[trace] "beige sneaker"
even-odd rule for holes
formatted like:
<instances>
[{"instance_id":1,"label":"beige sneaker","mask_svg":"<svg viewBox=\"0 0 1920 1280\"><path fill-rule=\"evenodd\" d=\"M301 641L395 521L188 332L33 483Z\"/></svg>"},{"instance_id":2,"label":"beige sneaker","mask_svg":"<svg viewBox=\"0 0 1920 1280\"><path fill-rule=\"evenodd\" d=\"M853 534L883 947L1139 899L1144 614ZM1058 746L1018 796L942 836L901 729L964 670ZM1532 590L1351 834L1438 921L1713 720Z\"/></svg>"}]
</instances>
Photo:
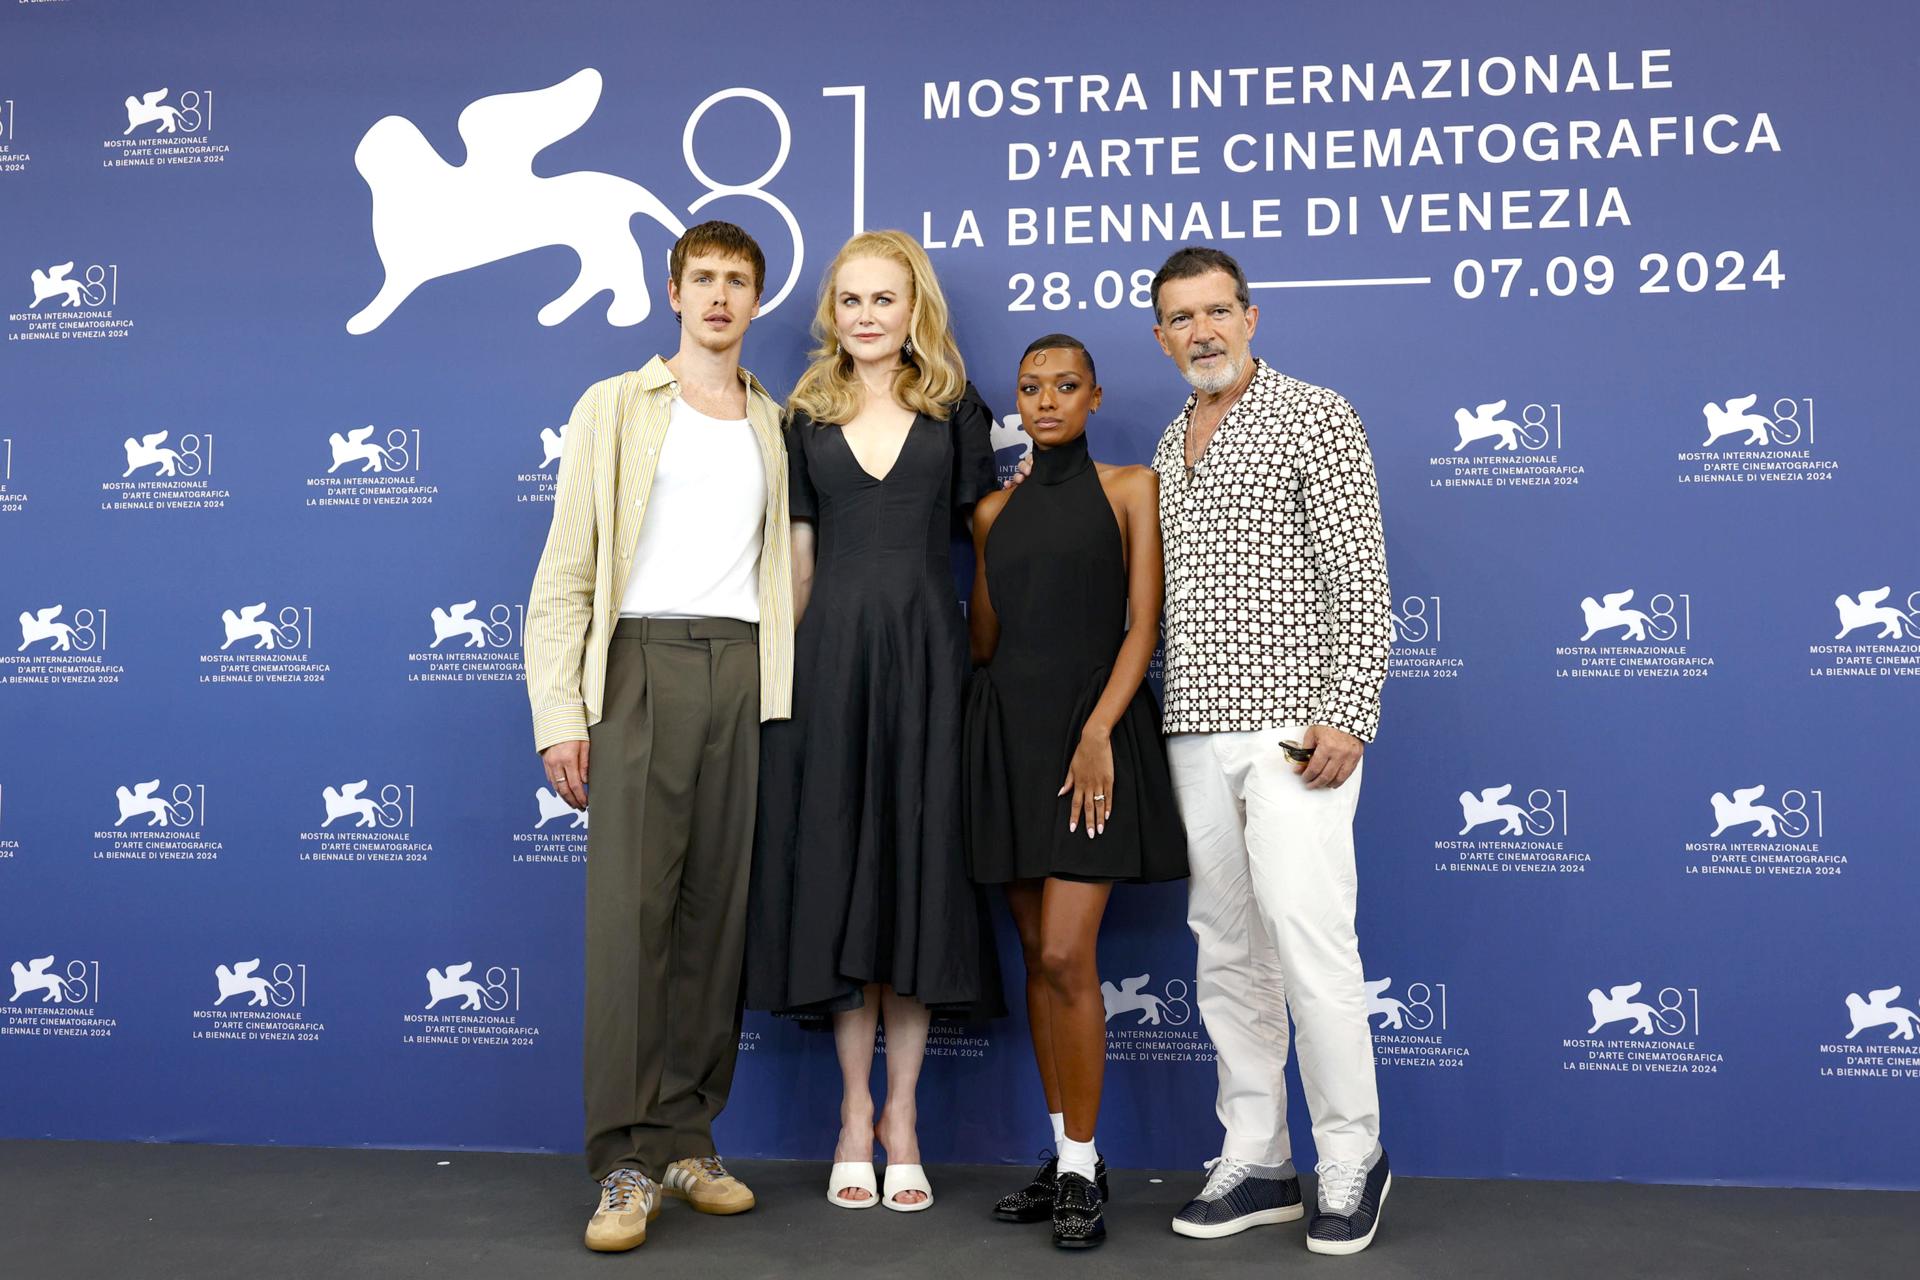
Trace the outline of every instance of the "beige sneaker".
<instances>
[{"instance_id":1,"label":"beige sneaker","mask_svg":"<svg viewBox=\"0 0 1920 1280\"><path fill-rule=\"evenodd\" d=\"M634 1249L645 1242L649 1220L659 1213L663 1204L659 1185L638 1170L620 1167L602 1181L601 1201L586 1230L584 1243L591 1251L616 1252Z\"/></svg>"},{"instance_id":2,"label":"beige sneaker","mask_svg":"<svg viewBox=\"0 0 1920 1280\"><path fill-rule=\"evenodd\" d=\"M752 1209L757 1201L750 1189L727 1171L717 1155L682 1159L668 1166L663 1180L666 1193L685 1200L699 1212L718 1215L736 1214Z\"/></svg>"}]
</instances>

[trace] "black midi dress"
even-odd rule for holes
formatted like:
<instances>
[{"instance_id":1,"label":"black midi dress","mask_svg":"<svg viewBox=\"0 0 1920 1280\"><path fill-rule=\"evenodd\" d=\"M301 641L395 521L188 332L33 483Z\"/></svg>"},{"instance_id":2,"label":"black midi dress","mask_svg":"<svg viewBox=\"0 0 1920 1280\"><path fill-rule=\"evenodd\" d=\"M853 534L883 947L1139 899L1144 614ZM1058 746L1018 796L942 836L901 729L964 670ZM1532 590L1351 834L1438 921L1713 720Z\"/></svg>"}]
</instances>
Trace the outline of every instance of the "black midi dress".
<instances>
[{"instance_id":1,"label":"black midi dress","mask_svg":"<svg viewBox=\"0 0 1920 1280\"><path fill-rule=\"evenodd\" d=\"M969 654L950 557L959 515L996 486L990 412L970 385L945 422L918 415L891 470L877 478L862 468L839 427L798 416L787 426L792 517L817 525L815 568L810 599L796 631L793 718L763 725L758 819L749 899L746 1004L751 1008L807 1017L860 1007L867 983L883 983L946 1016L993 1017L1005 1012L985 895L967 876L961 818L961 721Z\"/></svg>"},{"instance_id":2,"label":"black midi dress","mask_svg":"<svg viewBox=\"0 0 1920 1280\"><path fill-rule=\"evenodd\" d=\"M1086 723L1105 689L1128 626L1128 578L1119 524L1082 438L1036 453L1034 469L995 519L984 548L988 595L1000 627L992 661L971 677L965 719L966 829L971 875L982 884L1041 878L1142 882L1178 879L1188 875L1185 833L1177 810L1153 693L1144 680L1109 735L1114 763L1113 811L1099 836L1068 830L1071 795L1058 795Z\"/></svg>"}]
</instances>

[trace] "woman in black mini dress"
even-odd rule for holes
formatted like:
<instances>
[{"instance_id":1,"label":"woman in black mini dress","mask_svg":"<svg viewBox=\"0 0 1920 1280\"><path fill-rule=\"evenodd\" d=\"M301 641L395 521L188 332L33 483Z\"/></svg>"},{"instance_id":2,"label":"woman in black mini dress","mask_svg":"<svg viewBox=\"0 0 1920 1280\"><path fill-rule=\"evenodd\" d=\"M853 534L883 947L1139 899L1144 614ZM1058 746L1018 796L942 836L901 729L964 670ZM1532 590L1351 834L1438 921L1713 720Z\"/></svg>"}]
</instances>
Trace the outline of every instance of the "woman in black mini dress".
<instances>
[{"instance_id":1,"label":"woman in black mini dress","mask_svg":"<svg viewBox=\"0 0 1920 1280\"><path fill-rule=\"evenodd\" d=\"M918 1151L915 1094L931 1013L993 1017L1005 1012L984 894L968 877L962 840L960 746L968 646L949 559L961 515L996 485L989 412L967 381L926 252L903 232L856 235L830 267L814 331L822 343L790 399L788 441L798 623L792 719L764 726L746 968L747 1006L790 1015L831 1015L845 1089L828 1200L841 1209L925 1210L933 1201ZM877 1116L869 1087L877 1021L884 1012L887 1041L887 1103ZM875 1184L871 1150L877 1138L888 1154L884 1195Z\"/></svg>"},{"instance_id":2,"label":"woman in black mini dress","mask_svg":"<svg viewBox=\"0 0 1920 1280\"><path fill-rule=\"evenodd\" d=\"M978 504L973 529L977 555L970 613L974 672L965 724L967 842L972 873L978 882L1004 884L1026 957L1029 1023L1060 1154L1029 1187L1000 1201L995 1215L1010 1221L1054 1220L1056 1245L1083 1248L1100 1242L1103 1179L1094 1142L1105 1055L1105 1012L1095 960L1096 936L1113 882L1169 881L1187 876L1186 845L1161 741L1159 710L1143 680L1157 642L1163 589L1156 477L1147 467L1096 465L1085 442L1086 419L1101 403L1091 357L1076 339L1056 334L1035 341L1023 358L1018 377L1019 416L1036 445L1032 473L1018 489L990 494Z\"/></svg>"}]
</instances>

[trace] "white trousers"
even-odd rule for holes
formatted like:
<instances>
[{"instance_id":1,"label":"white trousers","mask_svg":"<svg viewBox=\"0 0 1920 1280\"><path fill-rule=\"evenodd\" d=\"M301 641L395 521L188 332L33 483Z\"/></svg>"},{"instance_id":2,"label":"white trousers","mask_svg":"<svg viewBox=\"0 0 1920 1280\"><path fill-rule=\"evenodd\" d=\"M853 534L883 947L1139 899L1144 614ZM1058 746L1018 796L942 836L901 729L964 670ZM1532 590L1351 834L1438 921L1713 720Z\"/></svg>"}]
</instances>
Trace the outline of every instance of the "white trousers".
<instances>
[{"instance_id":1,"label":"white trousers","mask_svg":"<svg viewBox=\"0 0 1920 1280\"><path fill-rule=\"evenodd\" d=\"M1217 1114L1225 1129L1224 1157L1274 1166L1291 1158L1284 1070L1289 1048L1289 1009L1297 1032L1299 1063L1319 1158L1359 1164L1375 1149L1380 1127L1374 1060L1355 925L1356 875L1352 825L1362 778L1360 767L1340 788L1308 790L1277 745L1283 737L1299 741L1303 726L1258 731L1170 735L1167 741L1172 778L1188 838L1191 873L1189 923L1197 943L1196 1002L1218 1054Z\"/></svg>"}]
</instances>

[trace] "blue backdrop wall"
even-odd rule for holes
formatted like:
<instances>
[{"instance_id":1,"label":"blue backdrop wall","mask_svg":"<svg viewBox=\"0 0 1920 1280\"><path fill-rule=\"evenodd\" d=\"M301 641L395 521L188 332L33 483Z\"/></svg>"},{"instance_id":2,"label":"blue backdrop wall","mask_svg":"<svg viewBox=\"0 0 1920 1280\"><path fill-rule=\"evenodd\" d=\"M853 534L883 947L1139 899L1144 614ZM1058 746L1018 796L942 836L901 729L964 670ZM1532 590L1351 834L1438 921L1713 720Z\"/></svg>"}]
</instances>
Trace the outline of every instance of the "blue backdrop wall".
<instances>
[{"instance_id":1,"label":"blue backdrop wall","mask_svg":"<svg viewBox=\"0 0 1920 1280\"><path fill-rule=\"evenodd\" d=\"M1143 281L1177 242L1213 241L1242 258L1263 313L1256 348L1288 372L1346 393L1368 423L1381 478L1401 639L1360 811L1361 915L1389 1144L1408 1173L1920 1187L1901 1134L1920 1128L1920 888L1909 807L1920 691L1920 532L1905 367L1914 335L1914 13L1899 4L1270 4L1173 19L1164 5L1108 5L1096 19L1008 4L901 8L865 28L795 7L355 0L297 5L7 0L0 33L0 609L0 808L0 1135L571 1149L577 1146L583 832L541 803L519 671L521 610L550 507L557 428L582 387L674 343L662 280L676 229L710 215L741 221L767 246L771 279L747 361L778 392L800 371L820 270L856 227L905 227L933 249L972 376L1002 414L1024 343L1057 327L1085 338L1106 377L1095 454L1143 461L1185 390L1151 340ZM1116 1164L1192 1165L1217 1151L1210 1046L1194 1011L1180 887L1119 892L1102 945L1112 1059L1101 1143ZM939 1036L922 1096L928 1159L1027 1160L1047 1131L1019 1020ZM835 1124L836 1074L824 1039L752 1018L724 1149L825 1159Z\"/></svg>"}]
</instances>

